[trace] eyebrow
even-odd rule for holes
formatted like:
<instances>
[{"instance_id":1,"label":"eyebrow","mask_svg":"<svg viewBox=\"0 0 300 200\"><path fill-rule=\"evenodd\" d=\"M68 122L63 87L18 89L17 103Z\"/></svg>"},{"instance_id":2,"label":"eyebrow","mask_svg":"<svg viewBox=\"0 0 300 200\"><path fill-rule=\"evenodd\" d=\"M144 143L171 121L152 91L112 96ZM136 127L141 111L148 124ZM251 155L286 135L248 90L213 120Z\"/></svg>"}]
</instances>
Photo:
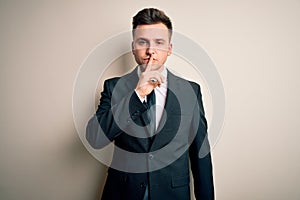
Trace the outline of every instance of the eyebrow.
<instances>
[{"instance_id":1,"label":"eyebrow","mask_svg":"<svg viewBox=\"0 0 300 200\"><path fill-rule=\"evenodd\" d=\"M149 39L141 37L135 39L138 40L142 40L149 41Z\"/></svg>"},{"instance_id":2,"label":"eyebrow","mask_svg":"<svg viewBox=\"0 0 300 200\"><path fill-rule=\"evenodd\" d=\"M158 39L154 39L157 41L161 41L165 42L167 40L160 38Z\"/></svg>"},{"instance_id":3,"label":"eyebrow","mask_svg":"<svg viewBox=\"0 0 300 200\"><path fill-rule=\"evenodd\" d=\"M151 39L140 37L135 39L138 40L143 40L148 41ZM161 38L156 38L153 40L158 41L167 41L165 39Z\"/></svg>"}]
</instances>

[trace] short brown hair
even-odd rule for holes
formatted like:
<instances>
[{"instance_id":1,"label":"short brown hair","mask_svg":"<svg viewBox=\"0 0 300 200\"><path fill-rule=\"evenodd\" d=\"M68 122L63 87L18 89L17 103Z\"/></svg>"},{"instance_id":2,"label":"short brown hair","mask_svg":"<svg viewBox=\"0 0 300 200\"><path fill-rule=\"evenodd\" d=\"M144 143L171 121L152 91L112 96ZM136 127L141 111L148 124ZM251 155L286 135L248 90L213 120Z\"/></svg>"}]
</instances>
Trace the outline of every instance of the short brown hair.
<instances>
[{"instance_id":1,"label":"short brown hair","mask_svg":"<svg viewBox=\"0 0 300 200\"><path fill-rule=\"evenodd\" d=\"M145 8L137 13L133 18L132 24L133 28L133 30L137 28L138 25L149 25L153 24L162 23L169 29L170 33L170 37L171 39L172 32L173 26L172 28L172 23L169 17L162 11L155 8Z\"/></svg>"}]
</instances>

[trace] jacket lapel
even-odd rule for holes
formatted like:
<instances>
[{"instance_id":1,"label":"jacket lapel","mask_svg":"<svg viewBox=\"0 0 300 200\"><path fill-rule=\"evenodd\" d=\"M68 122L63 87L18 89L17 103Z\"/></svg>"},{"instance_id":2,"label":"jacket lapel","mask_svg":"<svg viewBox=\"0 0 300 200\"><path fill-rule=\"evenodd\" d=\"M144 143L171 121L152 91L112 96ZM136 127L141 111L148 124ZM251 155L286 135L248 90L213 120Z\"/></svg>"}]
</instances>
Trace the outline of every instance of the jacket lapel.
<instances>
[{"instance_id":1,"label":"jacket lapel","mask_svg":"<svg viewBox=\"0 0 300 200\"><path fill-rule=\"evenodd\" d=\"M166 100L164 108L165 110L163 113L161 120L159 123L155 136L153 137L151 146L150 151L154 151L159 149L166 145L173 139L177 132L180 122L181 118L181 114L180 105L175 93L177 93L177 81L178 77L177 77L168 71L168 86Z\"/></svg>"}]
</instances>

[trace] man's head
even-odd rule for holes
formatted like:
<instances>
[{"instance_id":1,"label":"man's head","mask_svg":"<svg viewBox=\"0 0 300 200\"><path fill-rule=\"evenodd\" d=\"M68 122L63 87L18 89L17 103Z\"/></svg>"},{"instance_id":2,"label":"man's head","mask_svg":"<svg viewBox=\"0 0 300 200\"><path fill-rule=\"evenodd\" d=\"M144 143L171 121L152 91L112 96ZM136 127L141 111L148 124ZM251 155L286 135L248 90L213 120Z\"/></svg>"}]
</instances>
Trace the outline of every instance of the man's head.
<instances>
[{"instance_id":1,"label":"man's head","mask_svg":"<svg viewBox=\"0 0 300 200\"><path fill-rule=\"evenodd\" d=\"M159 69L166 61L168 56L171 55L172 51L171 37L172 33L172 24L168 16L166 16L164 12L154 8L147 8L138 12L133 18L133 23L132 21L133 29L133 34L132 51L134 55L136 62L140 65L146 65L149 61L150 55L153 55L153 69Z\"/></svg>"},{"instance_id":2,"label":"man's head","mask_svg":"<svg viewBox=\"0 0 300 200\"><path fill-rule=\"evenodd\" d=\"M170 39L171 41L172 31L173 29L171 20L170 19L164 12L155 8L145 8L137 13L133 18L132 24L133 32L133 36L134 34L134 30L140 25L149 25L161 23L165 25L169 31L170 33L169 41Z\"/></svg>"}]
</instances>

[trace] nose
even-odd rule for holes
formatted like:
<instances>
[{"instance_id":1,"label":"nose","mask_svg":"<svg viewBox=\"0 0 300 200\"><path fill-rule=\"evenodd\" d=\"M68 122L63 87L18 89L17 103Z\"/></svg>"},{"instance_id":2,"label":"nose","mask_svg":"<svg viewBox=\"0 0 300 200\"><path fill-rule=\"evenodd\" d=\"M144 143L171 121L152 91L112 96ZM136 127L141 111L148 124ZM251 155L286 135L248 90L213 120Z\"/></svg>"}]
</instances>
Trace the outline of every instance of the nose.
<instances>
[{"instance_id":1,"label":"nose","mask_svg":"<svg viewBox=\"0 0 300 200\"><path fill-rule=\"evenodd\" d=\"M149 45L149 47L147 49L147 53L150 54L154 54L155 52L155 47L154 49L153 45Z\"/></svg>"}]
</instances>

